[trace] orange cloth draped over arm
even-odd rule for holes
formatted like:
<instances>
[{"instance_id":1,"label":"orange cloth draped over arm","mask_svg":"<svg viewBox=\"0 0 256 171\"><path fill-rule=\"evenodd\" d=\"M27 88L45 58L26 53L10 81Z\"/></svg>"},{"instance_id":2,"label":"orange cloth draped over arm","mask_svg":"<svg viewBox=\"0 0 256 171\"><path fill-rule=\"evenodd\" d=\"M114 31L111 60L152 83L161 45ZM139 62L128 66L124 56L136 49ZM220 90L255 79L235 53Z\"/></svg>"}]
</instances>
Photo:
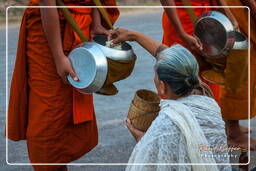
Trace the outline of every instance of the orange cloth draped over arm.
<instances>
[{"instance_id":1,"label":"orange cloth draped over arm","mask_svg":"<svg viewBox=\"0 0 256 171\"><path fill-rule=\"evenodd\" d=\"M244 85L238 92L234 93L231 92L226 90L225 88L221 89L221 98L220 96L221 103L222 115L224 119L229 120L238 120L249 119L248 114L248 77L247 80ZM250 51L250 107L251 109L250 114L250 118L251 118L256 116L256 28L256 20L251 17L251 31L250 40L251 44ZM246 8L230 8L231 11L235 17L238 22L240 30L246 35L248 36L248 12ZM228 6L242 6L244 5L240 2L240 0L235 1L231 0L226 0Z\"/></svg>"},{"instance_id":2,"label":"orange cloth draped over arm","mask_svg":"<svg viewBox=\"0 0 256 171\"><path fill-rule=\"evenodd\" d=\"M162 21L163 32L163 36L162 43L168 46L171 46L176 43L180 44L191 50L197 59L199 63L200 69L200 71L204 70L203 64L200 59L199 55L195 52L192 51L187 45L180 37L175 30L175 29L172 24L167 15L166 12L163 12ZM187 33L191 35L194 33L194 27L186 9L184 8L177 8L177 13L183 27L186 32ZM208 11L211 9L206 6L211 6L211 0L190 0L192 6L205 6L205 8L194 8L197 17L199 17L203 12ZM202 80L206 83L207 83L213 92L215 100L219 102L219 85L213 84L205 80ZM175 2L176 6L183 6L181 0L176 0Z\"/></svg>"},{"instance_id":3,"label":"orange cloth draped over arm","mask_svg":"<svg viewBox=\"0 0 256 171\"><path fill-rule=\"evenodd\" d=\"M84 95L79 93L69 85L65 85L57 73L53 57L50 50L46 37L45 37L40 14L40 9L36 8L26 8L20 28L19 39L15 66L12 78L8 109L7 138L16 141L27 139L27 144L29 156L31 163L67 163L77 159L86 153L96 146L98 142L98 135L92 95ZM66 55L80 42L78 37L66 22L59 10L60 26L63 44L63 49ZM86 36L90 37L90 26L92 22L91 12L92 8L84 8L82 9L71 9L72 15ZM85 1L81 4L77 1L73 0L67 0L63 3L70 5L91 5L91 1ZM59 166L34 166L35 170L50 170L55 169ZM111 21L114 23L119 14L118 9L111 9L114 10L110 13ZM74 111L80 118L79 124L74 124ZM28 5L33 6L37 6L40 0L31 0ZM114 0L108 0L110 3L115 4Z\"/></svg>"}]
</instances>

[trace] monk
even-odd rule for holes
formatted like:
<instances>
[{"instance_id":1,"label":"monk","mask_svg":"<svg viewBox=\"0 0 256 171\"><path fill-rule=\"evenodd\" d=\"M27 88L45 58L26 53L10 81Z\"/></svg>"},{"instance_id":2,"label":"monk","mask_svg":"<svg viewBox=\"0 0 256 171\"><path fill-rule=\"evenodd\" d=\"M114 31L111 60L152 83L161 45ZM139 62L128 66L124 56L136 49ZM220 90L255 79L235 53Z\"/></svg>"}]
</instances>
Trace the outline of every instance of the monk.
<instances>
[{"instance_id":1,"label":"monk","mask_svg":"<svg viewBox=\"0 0 256 171\"><path fill-rule=\"evenodd\" d=\"M192 52L196 57L200 67L200 71L205 70L210 65L205 63L197 52L198 51L202 50L202 46L199 40L198 40L193 36L194 30L193 22L188 14L187 10L184 8L164 8L162 19L163 35L162 43L168 46L170 46L176 43L180 44L192 51ZM199 17L203 13L211 10L212 9L206 6L217 5L217 0L188 0L192 6L205 6L205 8L194 8L193 10L196 16L194 17ZM183 4L182 0L159 0L163 6L183 6L188 4ZM213 92L215 100L219 103L219 91L220 89L218 85L209 82L201 78L205 82L209 85ZM227 15L231 20L235 28L238 28L237 23L231 12L227 8L225 11ZM222 3L223 0L218 0L218 3Z\"/></svg>"},{"instance_id":2,"label":"monk","mask_svg":"<svg viewBox=\"0 0 256 171\"><path fill-rule=\"evenodd\" d=\"M256 14L255 16L256 8L256 2L253 0L246 1L240 0L235 1L231 0L226 0L227 6L241 6L245 5L250 7L251 11L251 16L250 25L251 29L250 38L251 45L250 50L250 111L248 109L248 77L245 84L235 93L230 91L224 87L221 91L220 99L221 101L220 105L221 105L223 119L225 119L228 139L230 145L237 146L242 147L240 148L248 149L248 137L245 133L245 128L239 125L239 120L246 120L252 118L256 116L256 28ZM249 30L248 21L248 10L244 8L232 8L230 9L238 22L240 31L248 37L248 28ZM250 150L256 150L256 140L250 137ZM235 64L233 65L239 66L239 61ZM248 110L250 114L248 117ZM241 3L245 1L247 3ZM248 127L247 130L248 133Z\"/></svg>"},{"instance_id":3,"label":"monk","mask_svg":"<svg viewBox=\"0 0 256 171\"><path fill-rule=\"evenodd\" d=\"M36 171L44 171L67 170L66 165L39 165L43 163L67 163L79 158L93 149L98 144L98 135L93 103L93 97L91 94L85 95L78 93L71 85L67 84L66 78L68 74L77 82L79 79L73 69L67 56L70 51L81 42L78 36L64 18L62 12L56 8L26 8L21 24L15 67L12 79L9 102L6 137L14 141L26 140L28 151L30 161ZM69 10L86 37L90 38L90 34L108 34L107 25L103 20L96 8L69 8ZM91 0L64 0L65 5L78 6L85 6L94 5ZM31 0L27 6L35 6L39 5L48 6L55 6L57 1L51 0ZM107 11L111 21L113 24L117 19L120 12L116 9L112 9L108 8ZM103 5L113 6L117 3L113 0L103 0Z\"/></svg>"}]
</instances>

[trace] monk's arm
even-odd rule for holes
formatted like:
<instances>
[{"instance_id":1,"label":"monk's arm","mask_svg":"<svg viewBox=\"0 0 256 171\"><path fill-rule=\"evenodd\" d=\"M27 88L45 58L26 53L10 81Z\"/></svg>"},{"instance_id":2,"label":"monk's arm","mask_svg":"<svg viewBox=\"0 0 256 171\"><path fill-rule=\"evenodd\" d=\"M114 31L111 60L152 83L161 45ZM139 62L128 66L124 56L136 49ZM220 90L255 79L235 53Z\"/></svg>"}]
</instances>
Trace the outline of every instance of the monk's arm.
<instances>
[{"instance_id":1,"label":"monk's arm","mask_svg":"<svg viewBox=\"0 0 256 171\"><path fill-rule=\"evenodd\" d=\"M64 53L62 45L61 35L59 17L58 12L56 8L40 8L40 11L43 28L49 46L56 65L57 72L58 74L62 79L64 83L68 83L66 76L69 74L75 81L78 81L78 78L72 67L71 63L68 58ZM56 1L54 0L40 0L40 5L43 6L56 6Z\"/></svg>"},{"instance_id":2,"label":"monk's arm","mask_svg":"<svg viewBox=\"0 0 256 171\"><path fill-rule=\"evenodd\" d=\"M109 35L109 31L104 27L102 26L101 17L99 10L97 8L93 8L92 17L93 20L91 28L91 36L93 37L94 35L101 34Z\"/></svg>"},{"instance_id":3,"label":"monk's arm","mask_svg":"<svg viewBox=\"0 0 256 171\"><path fill-rule=\"evenodd\" d=\"M182 25L178 16L176 8L164 8L165 11L169 19L173 25L173 26L180 37L184 37L184 36L186 33ZM173 0L160 0L160 1L163 7L164 6L175 6L175 1Z\"/></svg>"},{"instance_id":4,"label":"monk's arm","mask_svg":"<svg viewBox=\"0 0 256 171\"><path fill-rule=\"evenodd\" d=\"M193 36L188 34L184 29L177 13L177 12L176 8L164 8L165 11L174 28L176 31L176 32L183 41L188 44L191 49L198 50L202 50L202 45L200 41ZM160 0L162 6L175 6L175 0Z\"/></svg>"},{"instance_id":5,"label":"monk's arm","mask_svg":"<svg viewBox=\"0 0 256 171\"><path fill-rule=\"evenodd\" d=\"M250 12L254 14L252 15L256 17L256 1L254 0L243 0L244 5L248 6L250 8Z\"/></svg>"},{"instance_id":6,"label":"monk's arm","mask_svg":"<svg viewBox=\"0 0 256 171\"><path fill-rule=\"evenodd\" d=\"M224 10L226 14L231 21L233 25L235 30L239 30L239 27L237 22L236 19L232 13L229 8L224 8ZM225 0L219 0L220 5L223 6L228 6Z\"/></svg>"},{"instance_id":7,"label":"monk's arm","mask_svg":"<svg viewBox=\"0 0 256 171\"><path fill-rule=\"evenodd\" d=\"M55 60L55 62L59 60L63 57L65 56L63 51L60 30L59 16L56 8L40 8L42 23L45 35L48 41L49 46L51 50L53 56ZM56 6L56 1L54 0L41 0L40 3L40 5L45 6Z\"/></svg>"},{"instance_id":8,"label":"monk's arm","mask_svg":"<svg viewBox=\"0 0 256 171\"><path fill-rule=\"evenodd\" d=\"M256 18L256 1L254 0L241 0L241 1L243 4L244 5L249 7L250 8L250 12L252 16L252 17Z\"/></svg>"}]
</instances>

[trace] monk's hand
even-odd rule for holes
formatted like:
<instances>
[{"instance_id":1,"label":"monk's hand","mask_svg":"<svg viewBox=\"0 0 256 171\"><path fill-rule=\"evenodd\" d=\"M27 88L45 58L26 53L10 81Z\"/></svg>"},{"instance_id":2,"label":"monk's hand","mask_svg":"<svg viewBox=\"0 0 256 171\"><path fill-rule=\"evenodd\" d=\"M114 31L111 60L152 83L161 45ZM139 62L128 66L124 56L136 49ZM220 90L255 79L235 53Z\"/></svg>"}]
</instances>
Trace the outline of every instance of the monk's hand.
<instances>
[{"instance_id":1,"label":"monk's hand","mask_svg":"<svg viewBox=\"0 0 256 171\"><path fill-rule=\"evenodd\" d=\"M184 34L186 35L182 35L181 37L185 43L187 43L192 50L198 51L202 51L203 49L202 42L201 44L200 40L193 36L188 34Z\"/></svg>"},{"instance_id":2,"label":"monk's hand","mask_svg":"<svg viewBox=\"0 0 256 171\"><path fill-rule=\"evenodd\" d=\"M144 136L145 132L143 132L137 129L132 125L131 120L127 118L125 122L126 126L129 130L137 142Z\"/></svg>"},{"instance_id":3,"label":"monk's hand","mask_svg":"<svg viewBox=\"0 0 256 171\"><path fill-rule=\"evenodd\" d=\"M109 37L108 35L108 40L112 40L111 43L111 45L112 47L122 42L127 41L134 41L135 39L135 31L130 30L122 28L117 28L111 31L110 32Z\"/></svg>"},{"instance_id":4,"label":"monk's hand","mask_svg":"<svg viewBox=\"0 0 256 171\"><path fill-rule=\"evenodd\" d=\"M91 37L94 37L96 35L103 34L109 36L110 35L110 31L109 31L104 27L100 24L93 23L91 28L91 32L89 33L91 33Z\"/></svg>"},{"instance_id":5,"label":"monk's hand","mask_svg":"<svg viewBox=\"0 0 256 171\"><path fill-rule=\"evenodd\" d=\"M56 63L57 72L59 76L60 76L65 84L68 84L67 75L70 75L74 81L78 81L79 80L78 77L74 71L72 65L70 61L67 56L62 56Z\"/></svg>"}]
</instances>

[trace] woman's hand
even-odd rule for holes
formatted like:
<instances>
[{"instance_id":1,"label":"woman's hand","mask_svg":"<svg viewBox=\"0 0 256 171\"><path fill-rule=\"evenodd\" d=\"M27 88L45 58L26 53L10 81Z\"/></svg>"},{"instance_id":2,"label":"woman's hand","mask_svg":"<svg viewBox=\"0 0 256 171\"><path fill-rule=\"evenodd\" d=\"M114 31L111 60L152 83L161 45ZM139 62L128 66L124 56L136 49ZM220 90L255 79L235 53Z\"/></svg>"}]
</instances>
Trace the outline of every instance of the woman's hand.
<instances>
[{"instance_id":1,"label":"woman's hand","mask_svg":"<svg viewBox=\"0 0 256 171\"><path fill-rule=\"evenodd\" d=\"M185 43L187 43L191 49L198 51L202 51L203 49L202 43L197 38L193 36L188 34L185 34L181 36L181 37Z\"/></svg>"},{"instance_id":2,"label":"woman's hand","mask_svg":"<svg viewBox=\"0 0 256 171\"><path fill-rule=\"evenodd\" d=\"M70 75L74 81L78 81L79 80L77 76L72 67L72 65L69 59L65 55L63 56L58 58L59 60L55 62L56 64L57 72L58 74L62 79L65 84L68 84L67 77L67 75Z\"/></svg>"},{"instance_id":3,"label":"woman's hand","mask_svg":"<svg viewBox=\"0 0 256 171\"><path fill-rule=\"evenodd\" d=\"M135 31L130 30L122 28L116 28L115 30L111 31L109 36L108 39L111 40L112 40L112 44L115 45L113 44L117 44L121 42L128 41L134 41L136 36L135 35Z\"/></svg>"},{"instance_id":4,"label":"woman's hand","mask_svg":"<svg viewBox=\"0 0 256 171\"><path fill-rule=\"evenodd\" d=\"M151 54L154 56L156 56L157 49L158 49L161 44L162 43L160 43L144 34L137 31L125 29L123 28L118 28L110 32L110 36L109 34L108 40L112 40L110 46L113 47L118 44L125 41L135 41L141 45L144 48Z\"/></svg>"},{"instance_id":5,"label":"woman's hand","mask_svg":"<svg viewBox=\"0 0 256 171\"><path fill-rule=\"evenodd\" d=\"M142 138L145 133L146 132L143 132L135 128L134 127L131 122L130 119L127 118L126 121L126 123L125 123L127 127L131 133L134 137L137 142Z\"/></svg>"}]
</instances>

